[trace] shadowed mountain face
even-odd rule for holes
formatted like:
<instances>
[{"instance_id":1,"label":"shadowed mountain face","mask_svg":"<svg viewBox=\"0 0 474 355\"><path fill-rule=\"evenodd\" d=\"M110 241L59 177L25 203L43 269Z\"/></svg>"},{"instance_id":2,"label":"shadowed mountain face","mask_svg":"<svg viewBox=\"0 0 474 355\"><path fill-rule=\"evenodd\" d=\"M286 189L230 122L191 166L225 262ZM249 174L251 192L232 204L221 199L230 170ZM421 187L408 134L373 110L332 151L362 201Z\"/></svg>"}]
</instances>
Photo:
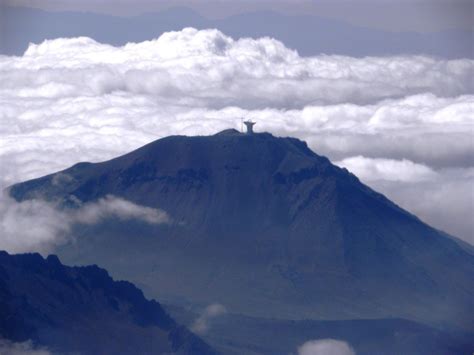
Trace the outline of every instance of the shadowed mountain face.
<instances>
[{"instance_id":1,"label":"shadowed mountain face","mask_svg":"<svg viewBox=\"0 0 474 355\"><path fill-rule=\"evenodd\" d=\"M277 138L267 133L247 135L229 129L213 136L192 137L174 136L156 141L124 156L98 164L80 163L62 172L67 179L55 178L56 174L15 185L10 189L11 196L20 201L37 197L60 202L64 208L74 208L74 201L93 201L108 195L115 195L142 205L164 209L173 219L173 225L154 227L111 220L97 226L78 229L76 243L65 246L57 252L69 263L99 262L115 275L132 280L154 297L172 303L193 304L222 303L233 312L259 316L288 318L339 319L399 317L423 322L442 327L450 326L474 330L474 254L471 247L459 245L454 239L430 227L363 184L352 174L331 164L329 160L314 153L301 141L291 138Z\"/></svg>"},{"instance_id":2,"label":"shadowed mountain face","mask_svg":"<svg viewBox=\"0 0 474 355\"><path fill-rule=\"evenodd\" d=\"M38 254L10 255L0 250L0 337L16 342L31 340L34 344L45 346L55 354L155 354L169 353L186 354L216 354L209 346L182 326L178 326L173 319L166 314L159 303L146 300L141 291L126 281L113 281L106 271L95 266L79 267L67 267L61 264L58 258L51 255L45 260Z\"/></svg>"}]
</instances>

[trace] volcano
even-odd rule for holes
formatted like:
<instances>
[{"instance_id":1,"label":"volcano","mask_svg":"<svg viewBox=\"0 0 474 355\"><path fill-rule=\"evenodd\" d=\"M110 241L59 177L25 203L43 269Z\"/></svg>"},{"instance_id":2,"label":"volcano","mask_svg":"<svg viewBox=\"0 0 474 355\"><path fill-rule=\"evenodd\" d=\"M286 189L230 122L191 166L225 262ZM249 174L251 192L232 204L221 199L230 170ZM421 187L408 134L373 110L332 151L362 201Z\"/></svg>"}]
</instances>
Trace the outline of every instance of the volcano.
<instances>
[{"instance_id":1,"label":"volcano","mask_svg":"<svg viewBox=\"0 0 474 355\"><path fill-rule=\"evenodd\" d=\"M304 142L294 138L276 137L268 133L243 134L235 130L227 130L211 136L172 136L160 139L123 156L100 163L79 163L63 171L12 186L8 193L18 201L39 198L56 203L66 209L112 195L146 206L165 210L173 220L170 224L156 226L110 219L94 226L78 226L74 231L75 240L56 251L67 264L98 263L108 269L114 277L131 280L152 297L164 302L182 305L204 305L218 301L234 313L268 318L330 320L388 318L401 318L437 327L473 331L474 322L474 248L430 226L362 183L351 172L333 165L327 158L312 152Z\"/></svg>"}]
</instances>

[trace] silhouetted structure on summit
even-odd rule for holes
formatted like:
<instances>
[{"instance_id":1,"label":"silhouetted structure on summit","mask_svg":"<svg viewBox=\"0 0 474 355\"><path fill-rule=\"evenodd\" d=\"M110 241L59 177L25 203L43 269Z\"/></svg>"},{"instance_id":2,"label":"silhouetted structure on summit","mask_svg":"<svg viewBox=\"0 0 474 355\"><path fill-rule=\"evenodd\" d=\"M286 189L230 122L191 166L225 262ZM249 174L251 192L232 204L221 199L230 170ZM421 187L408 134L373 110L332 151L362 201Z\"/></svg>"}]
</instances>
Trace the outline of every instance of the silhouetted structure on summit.
<instances>
[{"instance_id":1,"label":"silhouetted structure on summit","mask_svg":"<svg viewBox=\"0 0 474 355\"><path fill-rule=\"evenodd\" d=\"M253 127L256 123L257 122L253 122L250 120L242 122L246 125L247 131L246 133L248 134L252 134L254 133L253 131Z\"/></svg>"}]
</instances>

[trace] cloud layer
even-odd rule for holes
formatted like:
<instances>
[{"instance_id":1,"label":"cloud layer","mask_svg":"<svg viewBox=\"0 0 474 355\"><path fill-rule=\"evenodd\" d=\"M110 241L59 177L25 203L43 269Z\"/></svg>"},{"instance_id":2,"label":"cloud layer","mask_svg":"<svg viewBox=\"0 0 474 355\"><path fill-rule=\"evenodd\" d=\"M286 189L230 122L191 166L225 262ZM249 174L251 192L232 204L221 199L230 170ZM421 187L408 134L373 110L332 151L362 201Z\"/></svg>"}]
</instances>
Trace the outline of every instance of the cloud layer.
<instances>
[{"instance_id":1,"label":"cloud layer","mask_svg":"<svg viewBox=\"0 0 474 355\"><path fill-rule=\"evenodd\" d=\"M170 222L170 218L165 212L160 210L138 205L126 200L112 196L107 196L97 201L79 205L77 209L65 210L57 209L54 204L39 200L30 200L19 203L4 195L0 200L0 250L5 250L10 253L31 252L35 251L46 253L52 251L54 247L67 241L70 236L71 229L75 224L90 225L111 218L117 218L121 220L128 220L133 219L151 224L160 224Z\"/></svg>"},{"instance_id":2,"label":"cloud layer","mask_svg":"<svg viewBox=\"0 0 474 355\"><path fill-rule=\"evenodd\" d=\"M417 164L406 159L400 160L377 158L372 159L361 156L357 156L347 158L335 163L340 166L346 168L355 174L361 179L368 182L379 181L421 182L433 180L437 178L438 174L429 167L422 164Z\"/></svg>"},{"instance_id":3,"label":"cloud layer","mask_svg":"<svg viewBox=\"0 0 474 355\"><path fill-rule=\"evenodd\" d=\"M49 40L37 45L31 44L20 60L5 60L0 63L0 69L5 77L4 86L6 92L13 87L15 96L25 97L60 98L83 96L100 96L116 92L151 95L165 101L196 106L219 108L230 106L245 108L301 108L306 105L337 104L344 103L367 104L386 99L400 98L427 92L440 97L451 97L474 93L474 85L469 76L474 69L474 62L468 59L452 60L439 60L421 56L399 57L369 57L361 59L341 56L300 57L296 51L286 48L281 42L268 38L235 40L216 30L197 30L188 28L178 32L167 32L155 40L128 44L120 48L102 44L85 37Z\"/></svg>"},{"instance_id":4,"label":"cloud layer","mask_svg":"<svg viewBox=\"0 0 474 355\"><path fill-rule=\"evenodd\" d=\"M331 339L322 339L320 340L312 340L305 343L298 348L298 355L355 355L355 353L351 347L347 343L343 341Z\"/></svg>"},{"instance_id":5,"label":"cloud layer","mask_svg":"<svg viewBox=\"0 0 474 355\"><path fill-rule=\"evenodd\" d=\"M221 316L227 312L226 308L222 304L215 303L206 307L197 319L195 320L190 329L195 333L199 335L203 335L208 332L211 325L212 320L217 317Z\"/></svg>"},{"instance_id":6,"label":"cloud layer","mask_svg":"<svg viewBox=\"0 0 474 355\"><path fill-rule=\"evenodd\" d=\"M30 341L19 343L14 343L8 340L0 339L0 354L5 355L54 355L49 351L42 348L35 348Z\"/></svg>"},{"instance_id":7,"label":"cloud layer","mask_svg":"<svg viewBox=\"0 0 474 355\"><path fill-rule=\"evenodd\" d=\"M100 161L125 153L155 139L172 134L211 134L230 127L240 128L240 117L246 117L257 121L256 130L294 136L307 140L311 148L359 174L363 181L386 193L404 207L422 216L426 221L474 243L473 223L469 218L460 220L451 207L462 206L464 215L472 211L472 168L474 164L474 85L472 79L474 60L443 60L421 56L377 57L355 58L339 56L302 57L271 38L233 40L219 31L186 29L178 32L169 32L154 40L117 47L98 43L88 38L57 39L31 45L22 57L0 57L0 158L2 186L62 169L80 161ZM423 203L410 197L415 188Z\"/></svg>"}]
</instances>

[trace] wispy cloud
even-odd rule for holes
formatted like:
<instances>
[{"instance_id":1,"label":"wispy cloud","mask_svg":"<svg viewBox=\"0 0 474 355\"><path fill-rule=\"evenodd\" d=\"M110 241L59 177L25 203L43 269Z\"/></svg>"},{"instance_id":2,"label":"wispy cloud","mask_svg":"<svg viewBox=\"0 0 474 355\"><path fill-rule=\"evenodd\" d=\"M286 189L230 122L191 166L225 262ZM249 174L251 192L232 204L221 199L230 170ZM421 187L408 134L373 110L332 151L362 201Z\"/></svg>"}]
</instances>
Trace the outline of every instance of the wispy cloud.
<instances>
[{"instance_id":1,"label":"wispy cloud","mask_svg":"<svg viewBox=\"0 0 474 355\"><path fill-rule=\"evenodd\" d=\"M113 217L125 220L129 220L133 219L145 222L151 224L158 224L169 223L171 220L167 213L161 210L139 205L124 199L109 195L100 199L96 202L82 204L80 208L72 213L72 219L74 223L89 224L95 224L107 218Z\"/></svg>"},{"instance_id":2,"label":"wispy cloud","mask_svg":"<svg viewBox=\"0 0 474 355\"><path fill-rule=\"evenodd\" d=\"M38 348L34 347L30 341L19 343L12 342L4 339L0 339L0 354L5 355L54 355L51 352L41 347Z\"/></svg>"},{"instance_id":3,"label":"wispy cloud","mask_svg":"<svg viewBox=\"0 0 474 355\"><path fill-rule=\"evenodd\" d=\"M133 219L151 224L160 224L170 222L170 218L163 210L138 205L126 200L112 196L107 196L95 202L81 204L77 209L58 209L56 205L42 200L30 200L18 202L4 195L0 199L0 249L13 253L28 252L41 252L46 253L54 249L54 247L68 241L72 227L77 224L90 225L98 223L108 218L117 218L123 220Z\"/></svg>"},{"instance_id":4,"label":"wispy cloud","mask_svg":"<svg viewBox=\"0 0 474 355\"><path fill-rule=\"evenodd\" d=\"M195 333L199 335L205 335L209 330L213 319L222 315L226 313L226 309L223 305L215 303L210 305L205 308L199 317L195 320L190 329Z\"/></svg>"}]
</instances>

